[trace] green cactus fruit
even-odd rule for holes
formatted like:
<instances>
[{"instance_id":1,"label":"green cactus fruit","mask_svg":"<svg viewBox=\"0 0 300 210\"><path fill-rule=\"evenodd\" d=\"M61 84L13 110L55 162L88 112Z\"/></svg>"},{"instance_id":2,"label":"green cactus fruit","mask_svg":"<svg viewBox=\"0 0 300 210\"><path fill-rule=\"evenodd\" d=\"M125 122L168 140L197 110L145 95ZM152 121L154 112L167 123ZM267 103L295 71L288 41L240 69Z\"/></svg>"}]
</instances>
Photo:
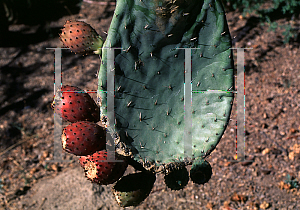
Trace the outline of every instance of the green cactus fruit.
<instances>
[{"instance_id":1,"label":"green cactus fruit","mask_svg":"<svg viewBox=\"0 0 300 210\"><path fill-rule=\"evenodd\" d=\"M188 183L189 179L189 175L187 170L183 164L181 164L177 166L174 165L173 167L166 170L164 178L165 180L165 184L172 190L179 190L184 188Z\"/></svg>"},{"instance_id":2,"label":"green cactus fruit","mask_svg":"<svg viewBox=\"0 0 300 210\"><path fill-rule=\"evenodd\" d=\"M190 177L193 182L197 184L203 184L207 183L210 179L212 175L212 169L210 165L207 161L200 158L199 160L194 161L194 162L190 171Z\"/></svg>"},{"instance_id":3,"label":"green cactus fruit","mask_svg":"<svg viewBox=\"0 0 300 210\"><path fill-rule=\"evenodd\" d=\"M103 39L98 34L95 29L94 29L88 24L84 22L80 21L72 21L68 20L65 24L60 35L60 38L63 43L66 47L70 48L70 50L76 54L77 53L85 55L90 54L97 54L101 55L102 50L100 49L103 45Z\"/></svg>"},{"instance_id":4,"label":"green cactus fruit","mask_svg":"<svg viewBox=\"0 0 300 210\"><path fill-rule=\"evenodd\" d=\"M155 174L152 173L147 171L148 172L142 172L128 175L123 177L114 185L113 189L113 193L117 202L121 207L136 206L138 205L147 198L151 191L153 187L154 183L156 179Z\"/></svg>"},{"instance_id":5,"label":"green cactus fruit","mask_svg":"<svg viewBox=\"0 0 300 210\"><path fill-rule=\"evenodd\" d=\"M147 1L133 0L118 0L107 38L102 49L102 62L98 78L98 101L101 111L101 121L105 122L115 139L116 151L120 154L129 156L149 170L157 172L163 171L168 165L177 163L192 164L195 158L200 157L204 158L214 150L223 134L229 119L232 105L234 80L233 79L233 61L231 49L231 40L221 0L188 0L184 1L158 0ZM112 94L114 105L114 114L109 110L110 96ZM115 93L110 94L112 85ZM190 72L187 65L192 64ZM186 148L190 148L190 153L186 152ZM113 50L107 48L123 48Z\"/></svg>"}]
</instances>

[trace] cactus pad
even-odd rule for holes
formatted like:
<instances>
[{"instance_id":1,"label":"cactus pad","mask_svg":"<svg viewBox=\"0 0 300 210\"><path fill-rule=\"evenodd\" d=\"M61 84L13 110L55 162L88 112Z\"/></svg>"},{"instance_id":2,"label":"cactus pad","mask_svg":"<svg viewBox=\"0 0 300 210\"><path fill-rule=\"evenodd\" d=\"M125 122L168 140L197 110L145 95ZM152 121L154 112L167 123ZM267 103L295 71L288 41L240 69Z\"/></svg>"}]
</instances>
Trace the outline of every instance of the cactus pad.
<instances>
[{"instance_id":1,"label":"cactus pad","mask_svg":"<svg viewBox=\"0 0 300 210\"><path fill-rule=\"evenodd\" d=\"M153 1L135 0L118 0L107 38L102 49L102 61L98 78L98 102L101 107L101 120L107 124L108 129L115 139L116 151L123 155L130 156L146 168L155 170L156 172L163 171L177 163L191 164L198 157L206 157L217 145L227 125L231 110L233 95L230 91L233 87L233 63L231 49L231 40L223 8L220 0L157 0ZM114 69L110 69L114 75L114 115L109 115L107 104L108 99L107 88L111 78L106 77L111 50L108 48L119 48L114 50ZM191 61L191 78L188 78L186 60L190 55ZM187 147L191 149L191 154L184 153ZM190 84L185 83L190 80Z\"/></svg>"}]
</instances>

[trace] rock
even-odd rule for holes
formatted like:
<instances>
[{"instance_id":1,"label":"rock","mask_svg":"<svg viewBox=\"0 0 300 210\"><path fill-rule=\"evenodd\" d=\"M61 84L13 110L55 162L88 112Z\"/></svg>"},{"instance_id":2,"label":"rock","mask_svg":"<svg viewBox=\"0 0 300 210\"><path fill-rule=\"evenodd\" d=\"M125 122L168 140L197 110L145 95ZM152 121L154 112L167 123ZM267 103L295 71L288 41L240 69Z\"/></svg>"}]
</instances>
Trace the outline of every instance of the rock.
<instances>
[{"instance_id":1,"label":"rock","mask_svg":"<svg viewBox=\"0 0 300 210\"><path fill-rule=\"evenodd\" d=\"M63 210L69 209L76 210L80 210L85 209L94 210L106 208L111 210L114 209L120 209L113 197L111 190L112 185L104 186L93 184L85 178L82 168L74 168L61 173L57 176L53 178L49 178L38 181L30 190L27 194L28 196L22 201L28 208L25 209L39 209L48 210L52 209Z\"/></svg>"}]
</instances>

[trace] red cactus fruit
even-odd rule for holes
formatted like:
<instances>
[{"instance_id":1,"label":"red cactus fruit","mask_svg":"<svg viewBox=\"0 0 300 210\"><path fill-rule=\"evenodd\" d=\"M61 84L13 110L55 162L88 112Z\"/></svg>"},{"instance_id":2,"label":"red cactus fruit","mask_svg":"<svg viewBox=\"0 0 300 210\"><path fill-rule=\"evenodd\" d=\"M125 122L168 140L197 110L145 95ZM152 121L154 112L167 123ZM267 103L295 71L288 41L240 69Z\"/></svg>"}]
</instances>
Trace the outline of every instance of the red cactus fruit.
<instances>
[{"instance_id":1,"label":"red cactus fruit","mask_svg":"<svg viewBox=\"0 0 300 210\"><path fill-rule=\"evenodd\" d=\"M81 156L90 155L99 150L105 149L106 143L106 129L104 126L102 127L94 123L86 121L80 121L67 126L63 129L62 140L62 146L65 151L75 155Z\"/></svg>"},{"instance_id":2,"label":"red cactus fruit","mask_svg":"<svg viewBox=\"0 0 300 210\"><path fill-rule=\"evenodd\" d=\"M57 104L53 103L55 111L58 114L65 120L69 121L70 122L85 121L98 122L100 119L100 110L95 101L91 98L89 94L84 92L84 91L77 87L66 85L68 86L63 86L61 90L62 92L62 96L60 101L59 99Z\"/></svg>"},{"instance_id":3,"label":"red cactus fruit","mask_svg":"<svg viewBox=\"0 0 300 210\"><path fill-rule=\"evenodd\" d=\"M91 155L89 155L85 157L81 157L80 156L79 161L82 167L84 168L85 172L85 176L92 182L102 185L106 185L111 184L115 182L122 177L127 168L128 164L124 157L117 155L115 159L119 161L117 162L108 162L107 157L107 152L104 150L100 151L98 151Z\"/></svg>"},{"instance_id":4,"label":"red cactus fruit","mask_svg":"<svg viewBox=\"0 0 300 210\"><path fill-rule=\"evenodd\" d=\"M65 24L60 35L60 38L64 45L69 48L72 52L82 54L100 54L101 56L101 48L103 45L103 40L93 28L88 24L84 22L80 21L72 21L68 20Z\"/></svg>"}]
</instances>

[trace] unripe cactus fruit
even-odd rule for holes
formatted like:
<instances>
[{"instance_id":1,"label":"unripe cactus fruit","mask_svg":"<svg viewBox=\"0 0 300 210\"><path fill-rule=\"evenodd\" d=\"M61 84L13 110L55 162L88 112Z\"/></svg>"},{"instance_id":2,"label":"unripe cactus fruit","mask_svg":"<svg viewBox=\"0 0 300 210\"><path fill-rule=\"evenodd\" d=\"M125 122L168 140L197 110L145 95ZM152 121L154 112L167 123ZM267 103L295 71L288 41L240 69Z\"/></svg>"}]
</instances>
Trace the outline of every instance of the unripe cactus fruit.
<instances>
[{"instance_id":1,"label":"unripe cactus fruit","mask_svg":"<svg viewBox=\"0 0 300 210\"><path fill-rule=\"evenodd\" d=\"M194 161L194 162L190 171L190 177L193 182L197 184L204 184L208 182L212 175L212 169L209 163L205 160L201 158L197 159L199 160Z\"/></svg>"},{"instance_id":2,"label":"unripe cactus fruit","mask_svg":"<svg viewBox=\"0 0 300 210\"><path fill-rule=\"evenodd\" d=\"M165 182L166 185L172 190L178 190L182 189L188 184L189 178L189 174L185 166L183 165L171 169L169 172L166 173L164 178Z\"/></svg>"},{"instance_id":3,"label":"unripe cactus fruit","mask_svg":"<svg viewBox=\"0 0 300 210\"><path fill-rule=\"evenodd\" d=\"M84 22L80 21L72 21L68 20L65 24L60 35L60 39L64 44L68 48L75 53L84 54L97 54L101 55L103 42L102 38L98 34L95 29L94 29L88 24Z\"/></svg>"},{"instance_id":4,"label":"unripe cactus fruit","mask_svg":"<svg viewBox=\"0 0 300 210\"><path fill-rule=\"evenodd\" d=\"M116 200L121 207L133 206L137 206L138 205L147 198L153 187L153 185L156 179L155 174L152 173L147 171L148 172L142 172L128 175L123 177L117 182L113 188L113 193L115 197Z\"/></svg>"}]
</instances>

